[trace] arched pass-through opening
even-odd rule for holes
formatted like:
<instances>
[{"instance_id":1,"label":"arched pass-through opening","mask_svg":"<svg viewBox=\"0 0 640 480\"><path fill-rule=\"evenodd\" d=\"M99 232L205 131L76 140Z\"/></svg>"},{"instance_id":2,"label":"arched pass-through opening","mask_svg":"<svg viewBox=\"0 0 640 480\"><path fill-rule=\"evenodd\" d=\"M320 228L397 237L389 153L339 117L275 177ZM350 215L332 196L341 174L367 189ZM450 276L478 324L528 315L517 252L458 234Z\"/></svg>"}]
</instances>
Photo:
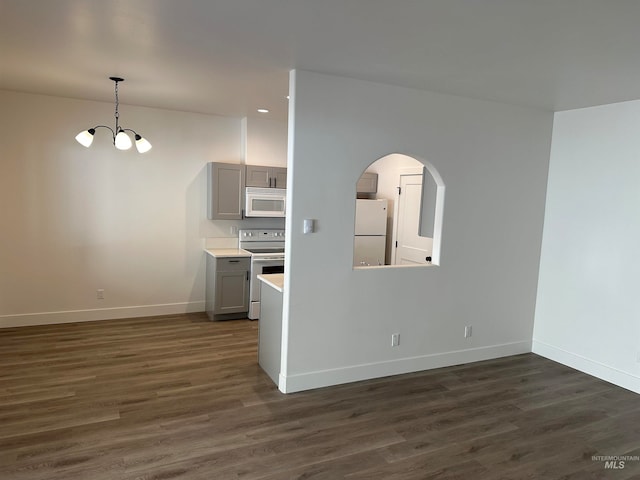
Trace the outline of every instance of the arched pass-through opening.
<instances>
[{"instance_id":1,"label":"arched pass-through opening","mask_svg":"<svg viewBox=\"0 0 640 480\"><path fill-rule=\"evenodd\" d=\"M353 265L354 269L369 268L440 265L445 186L442 177L431 163L423 159L402 154L394 153L380 158L371 163L359 178L356 187L356 212L354 226L354 246Z\"/></svg>"}]
</instances>

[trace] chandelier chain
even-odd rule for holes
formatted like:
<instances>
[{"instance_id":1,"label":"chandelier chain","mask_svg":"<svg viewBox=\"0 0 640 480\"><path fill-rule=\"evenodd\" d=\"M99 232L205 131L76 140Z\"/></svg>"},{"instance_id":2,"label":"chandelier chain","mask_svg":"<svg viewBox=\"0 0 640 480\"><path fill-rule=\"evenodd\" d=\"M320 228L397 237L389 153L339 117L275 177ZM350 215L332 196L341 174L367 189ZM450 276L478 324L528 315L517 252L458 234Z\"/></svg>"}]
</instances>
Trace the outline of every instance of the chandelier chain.
<instances>
[{"instance_id":1,"label":"chandelier chain","mask_svg":"<svg viewBox=\"0 0 640 480\"><path fill-rule=\"evenodd\" d=\"M119 127L119 106L118 85L119 81L115 81L115 112L116 130L116 134L118 133Z\"/></svg>"}]
</instances>

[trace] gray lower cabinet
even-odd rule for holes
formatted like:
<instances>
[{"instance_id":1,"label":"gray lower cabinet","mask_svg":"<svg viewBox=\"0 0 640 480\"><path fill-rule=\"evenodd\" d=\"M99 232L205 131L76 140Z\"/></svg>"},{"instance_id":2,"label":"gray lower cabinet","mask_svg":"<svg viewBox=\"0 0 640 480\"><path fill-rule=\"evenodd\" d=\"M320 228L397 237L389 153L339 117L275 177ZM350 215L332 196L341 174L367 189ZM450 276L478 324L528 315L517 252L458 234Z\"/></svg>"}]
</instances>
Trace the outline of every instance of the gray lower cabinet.
<instances>
[{"instance_id":1,"label":"gray lower cabinet","mask_svg":"<svg viewBox=\"0 0 640 480\"><path fill-rule=\"evenodd\" d=\"M207 213L209 219L223 219L230 220L243 218L245 177L245 165L210 162L207 167L208 186L207 191Z\"/></svg>"},{"instance_id":2,"label":"gray lower cabinet","mask_svg":"<svg viewBox=\"0 0 640 480\"><path fill-rule=\"evenodd\" d=\"M205 307L207 314L211 320L220 320L236 318L246 318L249 308L250 257L213 257L207 254L206 277L206 290Z\"/></svg>"},{"instance_id":3,"label":"gray lower cabinet","mask_svg":"<svg viewBox=\"0 0 640 480\"><path fill-rule=\"evenodd\" d=\"M286 188L287 178L287 169L282 167L259 166L253 165L246 165L245 182L246 186L251 187L274 188Z\"/></svg>"}]
</instances>

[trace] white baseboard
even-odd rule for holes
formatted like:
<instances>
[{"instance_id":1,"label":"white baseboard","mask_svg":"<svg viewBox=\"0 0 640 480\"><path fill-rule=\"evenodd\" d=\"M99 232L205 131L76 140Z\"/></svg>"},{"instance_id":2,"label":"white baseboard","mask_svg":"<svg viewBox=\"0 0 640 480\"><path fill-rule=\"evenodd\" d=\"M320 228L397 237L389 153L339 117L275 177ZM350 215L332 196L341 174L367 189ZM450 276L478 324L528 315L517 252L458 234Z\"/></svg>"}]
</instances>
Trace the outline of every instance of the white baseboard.
<instances>
[{"instance_id":1,"label":"white baseboard","mask_svg":"<svg viewBox=\"0 0 640 480\"><path fill-rule=\"evenodd\" d=\"M531 352L531 341L523 341L499 345L448 352L352 366L285 376L280 374L278 388L284 393L290 393L346 383L444 367L480 361Z\"/></svg>"},{"instance_id":2,"label":"white baseboard","mask_svg":"<svg viewBox=\"0 0 640 480\"><path fill-rule=\"evenodd\" d=\"M636 393L640 393L640 377L620 370L582 356L542 342L534 340L532 346L532 351L537 354L544 357L575 369L593 376Z\"/></svg>"},{"instance_id":3,"label":"white baseboard","mask_svg":"<svg viewBox=\"0 0 640 480\"><path fill-rule=\"evenodd\" d=\"M11 315L0 315L0 328L29 326L79 322L138 317L192 313L205 311L205 301L189 302L165 304L121 307L111 308L34 313Z\"/></svg>"}]
</instances>

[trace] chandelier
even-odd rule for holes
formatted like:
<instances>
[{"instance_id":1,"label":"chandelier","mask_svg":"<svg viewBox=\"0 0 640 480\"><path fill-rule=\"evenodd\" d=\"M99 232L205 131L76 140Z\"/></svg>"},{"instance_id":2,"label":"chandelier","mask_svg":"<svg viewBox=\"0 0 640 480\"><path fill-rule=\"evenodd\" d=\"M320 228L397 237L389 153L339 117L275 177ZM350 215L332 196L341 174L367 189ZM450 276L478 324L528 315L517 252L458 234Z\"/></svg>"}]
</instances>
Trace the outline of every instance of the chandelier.
<instances>
[{"instance_id":1,"label":"chandelier","mask_svg":"<svg viewBox=\"0 0 640 480\"><path fill-rule=\"evenodd\" d=\"M119 124L119 111L118 84L125 79L118 77L109 77L115 84L115 129L105 125L99 125L79 133L75 138L80 144L86 147L90 147L93 141L96 129L101 128L106 128L111 131L115 147L120 150L129 150L132 146L132 141L130 137L126 132L132 132L134 136L136 148L139 153L144 153L149 151L153 146L144 138L133 130L128 128L123 128Z\"/></svg>"}]
</instances>

